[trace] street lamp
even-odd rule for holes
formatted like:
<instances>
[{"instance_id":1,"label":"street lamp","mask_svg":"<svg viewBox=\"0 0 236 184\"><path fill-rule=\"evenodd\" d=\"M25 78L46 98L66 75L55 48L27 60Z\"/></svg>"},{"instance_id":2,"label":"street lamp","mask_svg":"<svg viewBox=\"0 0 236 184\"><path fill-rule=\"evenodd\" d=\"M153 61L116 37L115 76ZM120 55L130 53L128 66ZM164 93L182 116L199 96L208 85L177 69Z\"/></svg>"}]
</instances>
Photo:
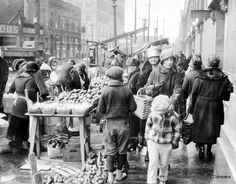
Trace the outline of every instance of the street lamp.
<instances>
[{"instance_id":1,"label":"street lamp","mask_svg":"<svg viewBox=\"0 0 236 184\"><path fill-rule=\"evenodd\" d=\"M112 6L113 8L113 32L114 36L113 34L114 37L117 36L117 32L116 17L116 6L117 8L116 1L118 0L112 0L113 4ZM116 48L117 44L117 42L115 39L114 41L114 45Z\"/></svg>"}]
</instances>

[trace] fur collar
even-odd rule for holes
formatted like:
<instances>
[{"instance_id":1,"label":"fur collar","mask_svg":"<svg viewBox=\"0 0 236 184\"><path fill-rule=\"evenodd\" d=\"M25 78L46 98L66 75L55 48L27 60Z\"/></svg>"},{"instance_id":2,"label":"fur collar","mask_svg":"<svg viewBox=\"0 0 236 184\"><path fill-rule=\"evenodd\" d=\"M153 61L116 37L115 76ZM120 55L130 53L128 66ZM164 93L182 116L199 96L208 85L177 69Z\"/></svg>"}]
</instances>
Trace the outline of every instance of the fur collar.
<instances>
[{"instance_id":1,"label":"fur collar","mask_svg":"<svg viewBox=\"0 0 236 184\"><path fill-rule=\"evenodd\" d=\"M203 70L197 78L199 78L205 80L220 80L227 77L220 69L216 68L211 68Z\"/></svg>"}]
</instances>

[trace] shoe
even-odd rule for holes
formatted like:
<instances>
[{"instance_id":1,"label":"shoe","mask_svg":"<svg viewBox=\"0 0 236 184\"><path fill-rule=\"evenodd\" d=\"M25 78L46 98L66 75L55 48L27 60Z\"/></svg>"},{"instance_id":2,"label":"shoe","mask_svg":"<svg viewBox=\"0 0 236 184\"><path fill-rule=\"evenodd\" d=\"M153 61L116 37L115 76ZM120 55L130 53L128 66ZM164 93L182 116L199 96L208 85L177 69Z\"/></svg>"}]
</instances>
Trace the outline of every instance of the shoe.
<instances>
[{"instance_id":1,"label":"shoe","mask_svg":"<svg viewBox=\"0 0 236 184\"><path fill-rule=\"evenodd\" d=\"M199 156L198 154L199 158L199 159L203 159L204 157L204 147L200 147L199 150Z\"/></svg>"},{"instance_id":2,"label":"shoe","mask_svg":"<svg viewBox=\"0 0 236 184\"><path fill-rule=\"evenodd\" d=\"M8 144L6 148L2 148L0 152L0 154L6 154L13 153L13 150Z\"/></svg>"},{"instance_id":3,"label":"shoe","mask_svg":"<svg viewBox=\"0 0 236 184\"><path fill-rule=\"evenodd\" d=\"M213 156L212 152L211 151L207 151L206 154L208 160L212 160Z\"/></svg>"},{"instance_id":4,"label":"shoe","mask_svg":"<svg viewBox=\"0 0 236 184\"><path fill-rule=\"evenodd\" d=\"M160 181L159 184L166 184L166 182L164 181Z\"/></svg>"},{"instance_id":5,"label":"shoe","mask_svg":"<svg viewBox=\"0 0 236 184\"><path fill-rule=\"evenodd\" d=\"M115 179L116 181L120 181L124 180L127 176L127 174L123 172L121 171L123 170L118 170L116 171L116 175Z\"/></svg>"}]
</instances>

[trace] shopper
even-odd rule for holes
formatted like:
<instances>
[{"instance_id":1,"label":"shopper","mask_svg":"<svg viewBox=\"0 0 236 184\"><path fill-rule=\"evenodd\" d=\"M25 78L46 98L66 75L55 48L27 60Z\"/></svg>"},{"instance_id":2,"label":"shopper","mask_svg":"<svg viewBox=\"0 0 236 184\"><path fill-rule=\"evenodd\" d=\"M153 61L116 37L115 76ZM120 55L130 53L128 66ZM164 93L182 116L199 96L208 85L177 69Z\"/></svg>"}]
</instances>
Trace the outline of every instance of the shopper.
<instances>
[{"instance_id":1,"label":"shopper","mask_svg":"<svg viewBox=\"0 0 236 184\"><path fill-rule=\"evenodd\" d=\"M77 69L80 79L81 84L81 88L85 90L87 90L89 87L90 81L88 77L88 75L86 71L86 65L84 63L80 63L79 65L78 63Z\"/></svg>"},{"instance_id":2,"label":"shopper","mask_svg":"<svg viewBox=\"0 0 236 184\"><path fill-rule=\"evenodd\" d=\"M195 54L191 59L190 63L189 64L189 71L185 76L182 87L183 93L183 97L184 99L188 99L187 102L187 109L189 105L189 99L191 95L192 88L196 77L199 76L200 72L202 72L202 62L201 55L197 54Z\"/></svg>"},{"instance_id":3,"label":"shopper","mask_svg":"<svg viewBox=\"0 0 236 184\"><path fill-rule=\"evenodd\" d=\"M124 83L119 81L123 80L122 79L123 71L119 66L114 66L109 68L107 72L107 76L109 77L110 82L108 86L104 88L101 94L99 102L98 107L99 112L105 115L106 119L106 125L104 134L106 139L104 141L105 145L105 149L107 157L108 177L108 183L110 184L114 182L114 175L113 177L115 155L118 155L117 161L118 159L116 175L115 179L118 181L122 180L126 177L126 173L122 173L122 168L124 164L126 157L130 129L129 128L129 113L136 111L136 104L134 100L133 95L130 89L122 84Z\"/></svg>"},{"instance_id":4,"label":"shopper","mask_svg":"<svg viewBox=\"0 0 236 184\"><path fill-rule=\"evenodd\" d=\"M199 157L200 159L204 158L205 152L205 145L207 145L206 151L206 155L209 160L212 159L212 153L211 151L212 145L216 143L216 139L220 134L220 128L224 121L224 113L223 100L227 102L230 98L230 93L234 92L232 85L228 78L219 68L220 59L214 55L209 58L205 69L200 74L196 79L193 86L192 93L192 98L190 104L189 111L193 116L194 123L193 124L191 136L191 140L197 144L199 148Z\"/></svg>"},{"instance_id":5,"label":"shopper","mask_svg":"<svg viewBox=\"0 0 236 184\"><path fill-rule=\"evenodd\" d=\"M148 81L146 85L147 89L146 88L146 93L154 97L158 95L159 94L167 95L171 100L171 106L173 110L176 109L178 100L182 92L182 85L183 79L181 78L181 74L174 70L173 66L174 62L174 57L173 52L171 48L167 48L169 49L162 50L160 57L161 61L160 60L160 65L156 60L155 62L151 61L150 62L152 65L152 71L148 79Z\"/></svg>"},{"instance_id":6,"label":"shopper","mask_svg":"<svg viewBox=\"0 0 236 184\"><path fill-rule=\"evenodd\" d=\"M173 112L170 112L169 110L171 106L171 101L168 96L164 95L159 95L153 99L151 108L151 112L147 120L145 132L145 137L147 141L149 157L149 161L147 177L147 184L157 184L157 174L159 168L159 180L160 180L159 184L165 184L167 180L168 176L168 166L172 150L178 148L179 144L180 134L180 124L178 119Z\"/></svg>"},{"instance_id":7,"label":"shopper","mask_svg":"<svg viewBox=\"0 0 236 184\"><path fill-rule=\"evenodd\" d=\"M139 69L140 61L136 59L135 59L132 57L131 57L127 59L126 64L128 71L128 82L127 80L128 85L134 95L135 94L137 93L137 85L138 79L140 72L140 67Z\"/></svg>"},{"instance_id":8,"label":"shopper","mask_svg":"<svg viewBox=\"0 0 236 184\"><path fill-rule=\"evenodd\" d=\"M3 111L3 109L2 100L5 89L6 84L8 79L9 70L7 61L5 61L1 56L0 59L0 113L4 112Z\"/></svg>"},{"instance_id":9,"label":"shopper","mask_svg":"<svg viewBox=\"0 0 236 184\"><path fill-rule=\"evenodd\" d=\"M29 133L29 120L27 116L25 115L28 110L27 103L25 96L25 90L27 90L29 99L33 101L34 102L36 102L37 98L37 92L39 92L39 90L35 81L34 77L36 73L39 69L39 66L34 62L30 62L26 64L26 70L17 76L13 82L10 88L9 92L12 93L16 92L17 96L17 97L14 104L13 104L11 116L9 122L9 126L8 128L6 137L12 141L10 142L9 143L9 147L17 149L20 153L23 149L23 141L28 141Z\"/></svg>"}]
</instances>

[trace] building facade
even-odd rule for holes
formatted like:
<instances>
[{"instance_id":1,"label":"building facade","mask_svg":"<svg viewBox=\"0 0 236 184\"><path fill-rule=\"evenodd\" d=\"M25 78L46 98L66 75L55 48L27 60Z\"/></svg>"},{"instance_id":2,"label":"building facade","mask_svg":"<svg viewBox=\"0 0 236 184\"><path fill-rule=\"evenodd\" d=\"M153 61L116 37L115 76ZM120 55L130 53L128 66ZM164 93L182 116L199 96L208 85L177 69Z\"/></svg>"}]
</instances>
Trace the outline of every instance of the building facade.
<instances>
[{"instance_id":1,"label":"building facade","mask_svg":"<svg viewBox=\"0 0 236 184\"><path fill-rule=\"evenodd\" d=\"M113 25L113 6L112 8L113 3L112 0L77 0L80 2L82 11L82 18L81 22L83 29L84 27L84 31L82 34L82 51L85 55L86 53L86 40L96 41L100 41L105 40L114 36ZM117 35L122 34L124 31L124 0L119 0L115 2L117 6L116 9L116 17L117 31Z\"/></svg>"},{"instance_id":2,"label":"building facade","mask_svg":"<svg viewBox=\"0 0 236 184\"><path fill-rule=\"evenodd\" d=\"M40 38L45 44L45 48L46 52L48 52L52 55L62 59L62 60L66 60L78 58L80 54L81 42L81 8L65 2L61 0L40 0L40 24L44 29L44 34ZM36 17L35 1L29 0L24 0L24 14L26 18L30 22L34 22L34 17Z\"/></svg>"},{"instance_id":3,"label":"building facade","mask_svg":"<svg viewBox=\"0 0 236 184\"><path fill-rule=\"evenodd\" d=\"M186 5L182 20L183 31L182 38L184 41L183 47L189 56L192 52L201 54L205 64L210 54L216 54L221 60L221 65L224 71L229 77L235 89L236 89L236 66L235 62L236 54L235 50L236 46L236 0L186 0ZM220 136L217 140L215 159L214 173L215 177L212 184L222 183L235 184L236 180L236 138L235 134L236 130L236 123L235 125L236 118L235 114L236 104L236 94L234 89L229 102L224 102L225 110L225 120L224 125L221 126L221 131Z\"/></svg>"},{"instance_id":4,"label":"building facade","mask_svg":"<svg viewBox=\"0 0 236 184\"><path fill-rule=\"evenodd\" d=\"M80 54L81 44L81 11L80 7L74 6L61 0L41 0L38 7L35 0L17 0L7 1L1 0L0 23L0 46L17 46L22 47L24 41L33 41L39 39L40 42L44 42L44 48L47 53L60 59L65 60L73 59L78 58ZM40 13L39 23L40 27L39 36L37 34L36 24L37 22L36 13L38 9Z\"/></svg>"}]
</instances>

